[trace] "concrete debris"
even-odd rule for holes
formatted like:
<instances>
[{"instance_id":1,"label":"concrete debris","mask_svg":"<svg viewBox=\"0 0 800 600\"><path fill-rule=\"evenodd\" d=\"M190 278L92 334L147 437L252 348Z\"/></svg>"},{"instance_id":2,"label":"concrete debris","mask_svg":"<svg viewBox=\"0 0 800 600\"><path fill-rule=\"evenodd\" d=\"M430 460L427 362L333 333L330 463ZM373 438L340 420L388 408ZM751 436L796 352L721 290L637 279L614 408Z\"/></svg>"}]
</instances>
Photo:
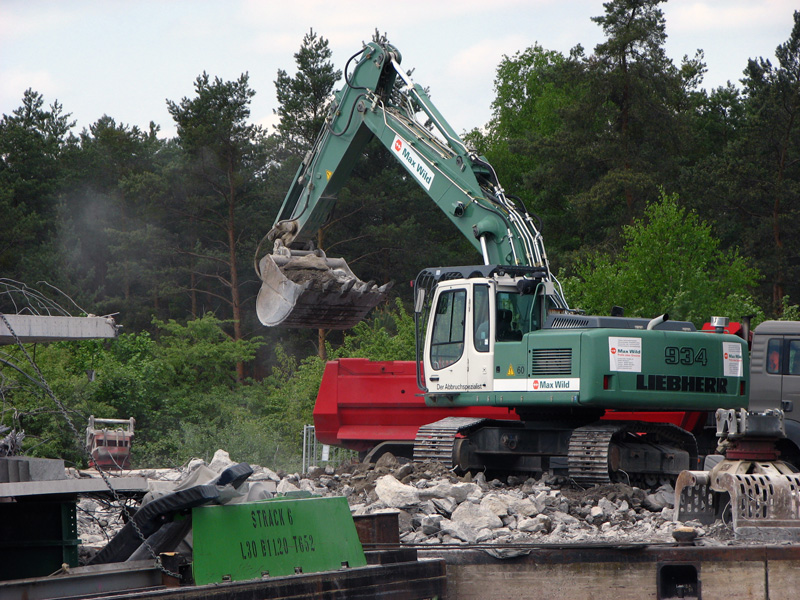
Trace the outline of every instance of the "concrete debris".
<instances>
[{"instance_id":1,"label":"concrete debris","mask_svg":"<svg viewBox=\"0 0 800 600\"><path fill-rule=\"evenodd\" d=\"M278 483L277 488L277 494L284 494L292 492L297 492L301 489L295 485L287 479L283 479Z\"/></svg>"},{"instance_id":2,"label":"concrete debris","mask_svg":"<svg viewBox=\"0 0 800 600\"><path fill-rule=\"evenodd\" d=\"M452 498L447 498L433 497L430 501L437 513L449 518L457 507L459 502Z\"/></svg>"},{"instance_id":3,"label":"concrete debris","mask_svg":"<svg viewBox=\"0 0 800 600\"><path fill-rule=\"evenodd\" d=\"M644 499L644 505L651 510L656 511L666 508L673 508L675 491L672 485L668 483L663 483L653 494L647 494Z\"/></svg>"},{"instance_id":4,"label":"concrete debris","mask_svg":"<svg viewBox=\"0 0 800 600\"><path fill-rule=\"evenodd\" d=\"M510 499L495 493L489 493L480 500L480 506L500 518L507 516L509 513L509 503Z\"/></svg>"},{"instance_id":5,"label":"concrete debris","mask_svg":"<svg viewBox=\"0 0 800 600\"><path fill-rule=\"evenodd\" d=\"M603 485L584 490L569 486L563 479L549 475L538 478L509 477L506 482L495 479L487 481L483 473L458 477L441 465L433 463L415 463L386 454L375 465L351 464L338 467L312 467L307 474L280 474L256 465L249 481L272 482L278 494L301 490L324 496L346 496L354 515L398 511L402 543L424 545L489 543L495 545L595 543L675 543L674 531L680 526L692 527L697 534L694 543L706 545L741 544L748 542L734 540L732 530L719 521L712 526L702 526L697 522L673 523L672 487L665 483L655 490L645 490L619 483ZM86 498L79 502L79 534L85 545L102 547L123 524L118 508L107 502ZM126 472L126 476L147 476L153 489L175 486L202 466L218 471L236 462L223 451L218 451L209 465L195 459L180 469L150 469ZM519 550L500 551L495 546L493 553L498 556L519 556Z\"/></svg>"},{"instance_id":6,"label":"concrete debris","mask_svg":"<svg viewBox=\"0 0 800 600\"><path fill-rule=\"evenodd\" d=\"M364 284L358 278L339 269L331 269L323 258L310 254L305 256L293 257L281 268L282 276L298 285L307 285L310 290L321 291L329 290L330 286L335 286L337 290L345 290L351 288L358 283Z\"/></svg>"},{"instance_id":7,"label":"concrete debris","mask_svg":"<svg viewBox=\"0 0 800 600\"><path fill-rule=\"evenodd\" d=\"M419 492L416 488L404 484L399 481L392 475L384 475L377 480L375 487L375 491L380 501L386 506L392 508L398 508L414 506L419 503L420 497Z\"/></svg>"},{"instance_id":8,"label":"concrete debris","mask_svg":"<svg viewBox=\"0 0 800 600\"><path fill-rule=\"evenodd\" d=\"M79 500L77 507L78 528L79 538L84 546L96 548L102 548L122 528L124 524L120 508L111 502L92 497L84 497Z\"/></svg>"},{"instance_id":9,"label":"concrete debris","mask_svg":"<svg viewBox=\"0 0 800 600\"><path fill-rule=\"evenodd\" d=\"M462 524L477 531L484 529L494 529L502 527L504 525L501 519L486 508L469 500L460 504L453 512L451 516L452 522Z\"/></svg>"},{"instance_id":10,"label":"concrete debris","mask_svg":"<svg viewBox=\"0 0 800 600\"><path fill-rule=\"evenodd\" d=\"M544 514L540 514L532 518L523 518L516 523L516 529L521 532L532 533L542 533L549 534L552 530L552 518Z\"/></svg>"},{"instance_id":11,"label":"concrete debris","mask_svg":"<svg viewBox=\"0 0 800 600\"><path fill-rule=\"evenodd\" d=\"M212 470L220 473L227 468L236 464L230 457L228 452L218 448L213 457L211 463L207 466Z\"/></svg>"}]
</instances>

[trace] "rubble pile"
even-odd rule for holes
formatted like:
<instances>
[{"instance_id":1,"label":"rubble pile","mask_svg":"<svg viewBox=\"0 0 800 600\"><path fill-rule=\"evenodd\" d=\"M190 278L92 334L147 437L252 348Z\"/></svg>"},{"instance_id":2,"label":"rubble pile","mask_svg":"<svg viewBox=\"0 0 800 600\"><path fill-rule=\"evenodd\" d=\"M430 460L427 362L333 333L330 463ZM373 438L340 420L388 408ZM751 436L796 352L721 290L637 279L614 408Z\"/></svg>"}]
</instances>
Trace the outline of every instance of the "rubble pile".
<instances>
[{"instance_id":1,"label":"rubble pile","mask_svg":"<svg viewBox=\"0 0 800 600\"><path fill-rule=\"evenodd\" d=\"M127 517L118 503L103 496L81 497L77 506L78 536L84 546L97 550L103 547L124 525ZM197 459L193 459L180 468L142 469L108 473L108 477L142 477L148 480L150 491L157 493L167 493L173 491L176 486L202 467L207 467L212 471L220 473L235 463L224 450L218 450L210 463ZM280 476L268 468L253 465L253 474L247 479L251 482L272 481L277 485L281 480ZM99 473L93 469L81 471L69 467L67 474L68 478L100 477ZM138 503L128 498L124 502L129 511L135 511Z\"/></svg>"},{"instance_id":2,"label":"rubble pile","mask_svg":"<svg viewBox=\"0 0 800 600\"><path fill-rule=\"evenodd\" d=\"M509 476L504 482L497 479L487 480L483 473L458 477L437 463L415 463L385 453L376 464L355 463L338 467L312 467L307 474L279 474L263 467L256 467L248 481L272 481L277 495L303 490L320 496L346 496L354 516L390 511L399 513L401 543L420 545L469 544L515 545L524 544L628 543L675 543L674 531L681 526L693 526L698 537L696 544L715 545L733 543L733 532L719 521L713 526L702 526L698 523L673 523L674 490L667 483L655 490L647 491L620 483L609 484L584 490L571 485L563 478L545 475L537 479ZM123 524L119 508L108 502L86 498L79 503L79 535L85 545L102 547ZM210 464L196 458L183 468L130 471L125 474L147 477L152 488L166 491L202 465L220 472L234 463L226 452L219 450Z\"/></svg>"},{"instance_id":3,"label":"rubble pile","mask_svg":"<svg viewBox=\"0 0 800 600\"><path fill-rule=\"evenodd\" d=\"M406 544L537 544L675 542L674 530L687 524L673 522L674 489L666 483L653 492L618 483L583 490L570 485L565 478L545 475L539 479L509 476L507 481L487 480L483 473L458 477L437 463L410 463L386 453L375 465L359 464L337 469L312 468L303 480L295 474L281 480L284 490L289 485L320 494L336 494L347 496L354 515L398 510L402 542ZM691 522L703 544L723 544L733 539L733 533L720 522L710 528Z\"/></svg>"}]
</instances>

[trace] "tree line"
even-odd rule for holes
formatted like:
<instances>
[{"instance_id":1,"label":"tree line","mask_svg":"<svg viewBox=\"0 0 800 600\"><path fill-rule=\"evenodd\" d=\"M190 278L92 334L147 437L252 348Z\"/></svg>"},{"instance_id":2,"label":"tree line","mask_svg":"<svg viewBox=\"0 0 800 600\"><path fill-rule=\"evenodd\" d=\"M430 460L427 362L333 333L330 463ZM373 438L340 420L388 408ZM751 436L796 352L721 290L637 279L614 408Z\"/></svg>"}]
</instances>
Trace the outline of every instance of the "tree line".
<instances>
[{"instance_id":1,"label":"tree line","mask_svg":"<svg viewBox=\"0 0 800 600\"><path fill-rule=\"evenodd\" d=\"M199 449L239 430L275 432L274 439L294 440L290 424L307 423L325 356L365 355L372 358L412 358L397 341L408 340L409 281L425 266L475 263L479 258L381 144L371 143L340 194L335 212L316 240L331 255L343 255L362 280L394 281L396 298L348 335L264 329L255 318L254 301L260 285L252 267L254 252L269 229L299 163L321 127L331 94L343 74L333 66L327 39L311 29L295 55L294 74L279 69L275 81L279 123L273 132L249 122L254 93L246 73L229 82L204 72L195 79L193 96L167 101L178 135L165 140L153 122L146 131L105 115L76 135L67 108L29 88L18 108L0 122L0 275L33 286L45 281L91 314L114 314L125 332L114 344L57 344L38 354L76 414L141 418L143 458L177 460L193 438ZM674 64L665 54L666 22L657 0L611 0L594 20L606 37L590 54L580 44L564 55L535 44L503 59L497 68L491 121L464 134L467 141L490 160L507 192L516 195L541 222L551 265L565 285L571 306L607 315L614 303L631 315L648 316L663 312L699 322L714 314L780 316L798 298L800 169L800 15L797 11L774 58L751 58L743 68L742 83L704 90L703 51ZM54 453L67 443L39 393L27 388L4 366L2 422L12 423L21 413L42 454ZM80 379L87 356L103 367L94 383ZM0 312L17 312L19 300L0 293Z\"/></svg>"}]
</instances>

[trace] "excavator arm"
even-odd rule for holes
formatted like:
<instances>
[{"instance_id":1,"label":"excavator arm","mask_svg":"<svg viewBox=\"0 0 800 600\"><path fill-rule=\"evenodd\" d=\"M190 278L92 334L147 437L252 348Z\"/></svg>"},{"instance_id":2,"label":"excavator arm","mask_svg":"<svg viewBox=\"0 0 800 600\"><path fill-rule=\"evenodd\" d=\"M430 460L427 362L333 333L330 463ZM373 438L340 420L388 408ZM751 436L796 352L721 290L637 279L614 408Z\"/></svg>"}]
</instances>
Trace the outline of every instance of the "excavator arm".
<instances>
[{"instance_id":1,"label":"excavator arm","mask_svg":"<svg viewBox=\"0 0 800 600\"><path fill-rule=\"evenodd\" d=\"M273 243L273 253L262 258L258 268L263 284L258 303L258 314L264 324L304 327L349 328L362 319L368 310L383 299L388 288L366 284L354 276L342 259L329 259L320 252L309 249L309 244L332 211L338 194L368 142L376 136L480 253L484 264L537 267L551 277L541 236L531 216L515 199L505 194L490 163L469 149L432 103L424 89L410 79L400 67L400 53L388 43L371 42L349 60L345 70L345 85L337 92L323 129L300 165L267 239ZM347 73L351 61L357 61L351 73Z\"/></svg>"}]
</instances>

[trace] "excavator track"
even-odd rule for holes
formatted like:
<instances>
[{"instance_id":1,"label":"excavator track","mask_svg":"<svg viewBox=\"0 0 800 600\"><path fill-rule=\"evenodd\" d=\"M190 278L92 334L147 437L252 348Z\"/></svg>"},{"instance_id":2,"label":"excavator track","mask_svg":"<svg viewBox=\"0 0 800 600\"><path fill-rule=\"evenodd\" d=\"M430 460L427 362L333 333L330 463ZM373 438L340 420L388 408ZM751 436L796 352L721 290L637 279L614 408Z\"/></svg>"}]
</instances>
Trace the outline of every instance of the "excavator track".
<instances>
[{"instance_id":1,"label":"excavator track","mask_svg":"<svg viewBox=\"0 0 800 600\"><path fill-rule=\"evenodd\" d=\"M561 456L566 449L568 476L582 487L610 483L618 471L624 473L627 480L656 474L676 477L681 469L671 472L669 466L670 455L688 454L689 464L696 462L697 452L696 442L692 434L674 425L633 421L599 421L566 432ZM449 469L458 468L462 469L477 468L477 463L463 464L460 442L469 440L477 457L486 452L496 460L498 447L484 448L479 439L470 435L484 427L499 427L502 422L483 418L449 417L420 427L414 442L413 457L415 461L435 461ZM640 463L627 461L626 457L645 455L649 452L657 456L656 462L645 463L645 470L639 472ZM506 449L510 465L521 456L510 447ZM552 457L561 454L554 447ZM525 431L515 427L514 432ZM668 467L662 473L661 466ZM527 433L536 435L536 430Z\"/></svg>"},{"instance_id":2,"label":"excavator track","mask_svg":"<svg viewBox=\"0 0 800 600\"><path fill-rule=\"evenodd\" d=\"M623 421L617 422L609 421L594 423L575 429L570 439L568 459L569 475L577 484L584 486L605 484L611 482L610 467L610 455L614 446L613 441L627 433L639 434L642 441L672 445L688 452L691 462L697 459L697 444L692 434L674 425L633 421Z\"/></svg>"},{"instance_id":3,"label":"excavator track","mask_svg":"<svg viewBox=\"0 0 800 600\"><path fill-rule=\"evenodd\" d=\"M453 452L458 434L468 431L488 420L481 418L457 417L449 417L420 427L416 435L413 451L413 457L415 461L432 461L440 463L450 469L455 467Z\"/></svg>"},{"instance_id":4,"label":"excavator track","mask_svg":"<svg viewBox=\"0 0 800 600\"><path fill-rule=\"evenodd\" d=\"M569 476L580 485L589 485L609 483L609 454L612 437L621 430L618 423L595 423L586 426L577 428L570 437L568 458Z\"/></svg>"}]
</instances>

